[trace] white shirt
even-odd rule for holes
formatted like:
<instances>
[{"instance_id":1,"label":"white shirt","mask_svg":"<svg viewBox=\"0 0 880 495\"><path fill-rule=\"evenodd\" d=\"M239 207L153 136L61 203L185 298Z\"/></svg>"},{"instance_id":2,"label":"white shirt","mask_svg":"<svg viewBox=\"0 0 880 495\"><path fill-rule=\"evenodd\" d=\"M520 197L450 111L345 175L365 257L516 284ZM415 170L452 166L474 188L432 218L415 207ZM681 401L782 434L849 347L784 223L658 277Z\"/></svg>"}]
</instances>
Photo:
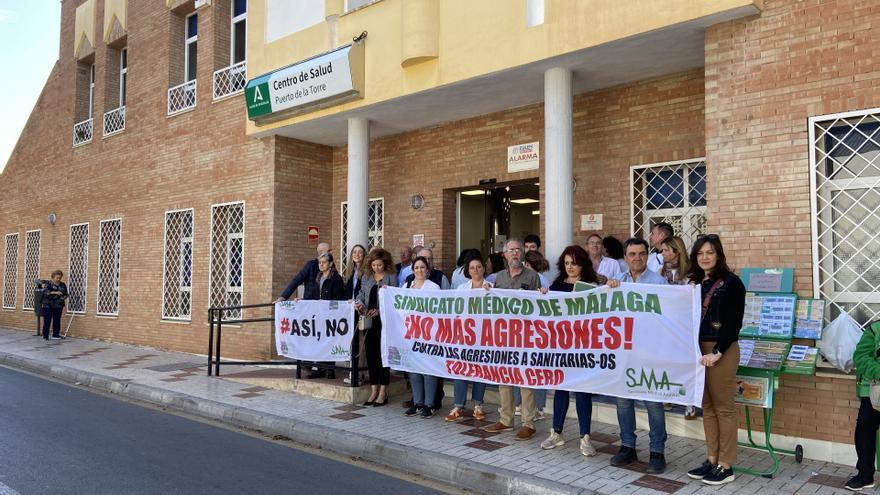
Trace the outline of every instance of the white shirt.
<instances>
[{"instance_id":1,"label":"white shirt","mask_svg":"<svg viewBox=\"0 0 880 495\"><path fill-rule=\"evenodd\" d=\"M455 269L452 275L451 286L456 287L460 286L463 283L469 280L464 275L464 266Z\"/></svg>"},{"instance_id":2,"label":"white shirt","mask_svg":"<svg viewBox=\"0 0 880 495\"><path fill-rule=\"evenodd\" d=\"M406 284L406 280L409 275L412 274L412 263L409 266L403 267L398 275L399 279L399 287L403 288Z\"/></svg>"},{"instance_id":3,"label":"white shirt","mask_svg":"<svg viewBox=\"0 0 880 495\"><path fill-rule=\"evenodd\" d=\"M441 288L437 284L430 280L426 279L421 287L417 287L413 286L408 288L417 289L439 289ZM412 282L414 285L416 282L414 279ZM406 284L404 284L405 288Z\"/></svg>"},{"instance_id":4,"label":"white shirt","mask_svg":"<svg viewBox=\"0 0 880 495\"><path fill-rule=\"evenodd\" d=\"M621 272L621 267L619 263L615 260L611 258L603 256L599 264L598 268L597 273L604 276L609 279L612 279Z\"/></svg>"},{"instance_id":5,"label":"white shirt","mask_svg":"<svg viewBox=\"0 0 880 495\"><path fill-rule=\"evenodd\" d=\"M473 287L472 286L472 280L468 279L465 280L467 281L463 283L457 286L456 286L458 290L470 290L475 288ZM488 284L493 287L493 284L484 279L484 284Z\"/></svg>"},{"instance_id":6,"label":"white shirt","mask_svg":"<svg viewBox=\"0 0 880 495\"><path fill-rule=\"evenodd\" d=\"M647 269L655 272L659 274L663 267L664 263L662 253L656 252L658 253L653 252L649 254L647 265Z\"/></svg>"}]
</instances>

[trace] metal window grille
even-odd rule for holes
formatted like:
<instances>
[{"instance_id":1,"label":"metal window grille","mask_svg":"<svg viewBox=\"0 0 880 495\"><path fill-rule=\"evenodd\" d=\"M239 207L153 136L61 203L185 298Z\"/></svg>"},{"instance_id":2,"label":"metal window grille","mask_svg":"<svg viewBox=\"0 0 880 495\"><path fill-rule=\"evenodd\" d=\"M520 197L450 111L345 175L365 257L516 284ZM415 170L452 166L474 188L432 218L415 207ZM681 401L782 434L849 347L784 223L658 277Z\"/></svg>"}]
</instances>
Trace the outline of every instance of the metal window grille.
<instances>
[{"instance_id":1,"label":"metal window grille","mask_svg":"<svg viewBox=\"0 0 880 495\"><path fill-rule=\"evenodd\" d=\"M631 167L630 183L631 197L631 227L633 236L648 238L652 224L660 222L670 223L688 247L706 228L706 164L704 158L688 160L635 166Z\"/></svg>"},{"instance_id":2,"label":"metal window grille","mask_svg":"<svg viewBox=\"0 0 880 495\"><path fill-rule=\"evenodd\" d=\"M19 233L6 234L5 241L4 277L3 280L3 309L14 309L16 304L17 280L17 269Z\"/></svg>"},{"instance_id":3,"label":"metal window grille","mask_svg":"<svg viewBox=\"0 0 880 495\"><path fill-rule=\"evenodd\" d=\"M376 246L384 246L384 198L373 198L369 200L368 221L368 241L367 252ZM347 202L342 202L341 207L342 244L341 245L341 270L343 270L347 264L349 254L347 248L348 227L347 222L347 210L348 206Z\"/></svg>"},{"instance_id":4,"label":"metal window grille","mask_svg":"<svg viewBox=\"0 0 880 495\"><path fill-rule=\"evenodd\" d=\"M85 313L87 294L88 247L89 239L89 223L70 225L69 257L68 290L69 294L67 308L68 313Z\"/></svg>"},{"instance_id":5,"label":"metal window grille","mask_svg":"<svg viewBox=\"0 0 880 495\"><path fill-rule=\"evenodd\" d=\"M123 106L104 113L103 120L103 137L107 137L125 130L125 107Z\"/></svg>"},{"instance_id":6,"label":"metal window grille","mask_svg":"<svg viewBox=\"0 0 880 495\"><path fill-rule=\"evenodd\" d=\"M811 189L814 297L824 298L830 308L826 315L829 321L846 311L862 324L880 318L880 108L863 111L814 117L809 120L809 130L811 142Z\"/></svg>"},{"instance_id":7,"label":"metal window grille","mask_svg":"<svg viewBox=\"0 0 880 495\"><path fill-rule=\"evenodd\" d=\"M93 119L90 118L81 122L74 124L73 129L73 146L79 146L91 142L93 135Z\"/></svg>"},{"instance_id":8,"label":"metal window grille","mask_svg":"<svg viewBox=\"0 0 880 495\"><path fill-rule=\"evenodd\" d=\"M238 306L242 305L243 289L245 207L244 202L238 202L212 206L212 212L211 251L209 303L210 307L221 307ZM224 319L239 319L241 315L241 310L224 311Z\"/></svg>"},{"instance_id":9,"label":"metal window grille","mask_svg":"<svg viewBox=\"0 0 880 495\"><path fill-rule=\"evenodd\" d=\"M246 71L246 61L242 61L228 67L215 71L213 77L213 99L216 100L242 92L247 82Z\"/></svg>"},{"instance_id":10,"label":"metal window grille","mask_svg":"<svg viewBox=\"0 0 880 495\"><path fill-rule=\"evenodd\" d=\"M34 310L34 294L35 282L40 276L40 254L41 230L35 230L26 232L25 271L24 277L23 310Z\"/></svg>"},{"instance_id":11,"label":"metal window grille","mask_svg":"<svg viewBox=\"0 0 880 495\"><path fill-rule=\"evenodd\" d=\"M196 95L196 80L194 79L174 87L168 89L168 104L167 113L169 116L194 108L197 100Z\"/></svg>"},{"instance_id":12,"label":"metal window grille","mask_svg":"<svg viewBox=\"0 0 880 495\"><path fill-rule=\"evenodd\" d=\"M97 315L119 316L119 292L121 249L121 219L101 220L99 232L99 258L97 304Z\"/></svg>"},{"instance_id":13,"label":"metal window grille","mask_svg":"<svg viewBox=\"0 0 880 495\"><path fill-rule=\"evenodd\" d=\"M163 287L163 304L162 315L163 319L184 320L191 320L193 244L193 209L166 212L165 223L164 264Z\"/></svg>"}]
</instances>

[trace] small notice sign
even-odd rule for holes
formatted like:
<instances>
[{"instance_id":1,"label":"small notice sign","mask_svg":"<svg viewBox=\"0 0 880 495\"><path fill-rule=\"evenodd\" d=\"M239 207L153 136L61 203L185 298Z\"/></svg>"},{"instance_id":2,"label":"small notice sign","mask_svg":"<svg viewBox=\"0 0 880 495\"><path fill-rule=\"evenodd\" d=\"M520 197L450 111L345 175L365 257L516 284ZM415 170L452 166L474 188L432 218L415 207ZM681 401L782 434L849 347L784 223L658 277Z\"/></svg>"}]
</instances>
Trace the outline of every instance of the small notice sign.
<instances>
[{"instance_id":1,"label":"small notice sign","mask_svg":"<svg viewBox=\"0 0 880 495\"><path fill-rule=\"evenodd\" d=\"M424 246L425 242L425 235L423 234L414 234L412 237L412 245L413 247L418 246Z\"/></svg>"},{"instance_id":2,"label":"small notice sign","mask_svg":"<svg viewBox=\"0 0 880 495\"><path fill-rule=\"evenodd\" d=\"M530 170L537 170L539 167L539 142L532 142L508 147L508 156L507 160L508 166L508 173L520 172Z\"/></svg>"},{"instance_id":3,"label":"small notice sign","mask_svg":"<svg viewBox=\"0 0 880 495\"><path fill-rule=\"evenodd\" d=\"M581 216L581 231L599 231L603 229L603 214L586 214Z\"/></svg>"}]
</instances>

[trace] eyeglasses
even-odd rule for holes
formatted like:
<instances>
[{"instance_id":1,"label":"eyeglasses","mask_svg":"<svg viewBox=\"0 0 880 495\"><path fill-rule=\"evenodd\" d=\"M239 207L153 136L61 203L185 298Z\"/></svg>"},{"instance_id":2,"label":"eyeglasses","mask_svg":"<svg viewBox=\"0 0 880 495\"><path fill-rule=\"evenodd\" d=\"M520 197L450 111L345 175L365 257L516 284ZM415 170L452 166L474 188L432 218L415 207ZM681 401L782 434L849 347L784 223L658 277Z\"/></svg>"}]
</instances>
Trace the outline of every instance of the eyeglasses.
<instances>
[{"instance_id":1,"label":"eyeglasses","mask_svg":"<svg viewBox=\"0 0 880 495\"><path fill-rule=\"evenodd\" d=\"M505 252L508 253L518 253L522 252L522 248L508 248L510 249L505 249Z\"/></svg>"},{"instance_id":2,"label":"eyeglasses","mask_svg":"<svg viewBox=\"0 0 880 495\"><path fill-rule=\"evenodd\" d=\"M716 241L720 240L719 236L716 234L705 234L697 237L696 241L709 240Z\"/></svg>"}]
</instances>

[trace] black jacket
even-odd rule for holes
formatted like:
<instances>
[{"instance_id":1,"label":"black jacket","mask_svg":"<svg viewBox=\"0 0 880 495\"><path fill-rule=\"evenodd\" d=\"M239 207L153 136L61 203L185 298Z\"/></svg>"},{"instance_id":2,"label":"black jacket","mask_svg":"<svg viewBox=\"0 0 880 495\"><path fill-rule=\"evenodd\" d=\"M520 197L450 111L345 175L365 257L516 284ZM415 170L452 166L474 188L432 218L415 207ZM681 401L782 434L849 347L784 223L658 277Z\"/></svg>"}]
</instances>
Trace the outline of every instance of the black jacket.
<instances>
[{"instance_id":1,"label":"black jacket","mask_svg":"<svg viewBox=\"0 0 880 495\"><path fill-rule=\"evenodd\" d=\"M328 278L321 287L320 282L317 283L320 288L319 291L319 299L324 300L336 300L338 301L352 299L346 295L345 284L338 272L333 271L329 279Z\"/></svg>"},{"instance_id":2,"label":"black jacket","mask_svg":"<svg viewBox=\"0 0 880 495\"><path fill-rule=\"evenodd\" d=\"M317 277L319 273L317 258L307 262L298 274L293 278L284 291L280 296L285 300L290 298L300 285L304 285L303 299L319 299L318 287L317 282Z\"/></svg>"},{"instance_id":3,"label":"black jacket","mask_svg":"<svg viewBox=\"0 0 880 495\"><path fill-rule=\"evenodd\" d=\"M44 295L42 299L42 307L47 308L59 309L65 307L65 301L68 297L68 290L66 285L63 281L56 285L55 283L50 282L44 286ZM55 291L61 292L63 295L49 294L49 292L57 292Z\"/></svg>"},{"instance_id":4,"label":"black jacket","mask_svg":"<svg viewBox=\"0 0 880 495\"><path fill-rule=\"evenodd\" d=\"M699 341L716 341L714 348L723 354L733 342L737 341L743 320L746 290L741 280L735 274L729 273L715 291L705 315L701 320ZM702 282L701 303L717 279L710 279Z\"/></svg>"},{"instance_id":5,"label":"black jacket","mask_svg":"<svg viewBox=\"0 0 880 495\"><path fill-rule=\"evenodd\" d=\"M356 274L354 270L351 276L345 282L345 288L346 300L350 299L354 299L357 295L360 289L361 283L361 276Z\"/></svg>"}]
</instances>

